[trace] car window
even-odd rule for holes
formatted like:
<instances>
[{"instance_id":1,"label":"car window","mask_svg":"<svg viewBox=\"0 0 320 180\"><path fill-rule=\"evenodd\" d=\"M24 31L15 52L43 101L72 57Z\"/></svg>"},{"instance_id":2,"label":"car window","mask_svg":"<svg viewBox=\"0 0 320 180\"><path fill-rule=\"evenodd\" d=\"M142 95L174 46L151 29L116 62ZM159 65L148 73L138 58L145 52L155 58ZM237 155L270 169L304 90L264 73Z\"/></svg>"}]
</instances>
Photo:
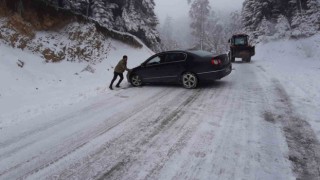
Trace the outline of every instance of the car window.
<instances>
[{"instance_id":1,"label":"car window","mask_svg":"<svg viewBox=\"0 0 320 180\"><path fill-rule=\"evenodd\" d=\"M186 59L186 54L182 53L168 53L165 62L171 62L182 61Z\"/></svg>"},{"instance_id":2,"label":"car window","mask_svg":"<svg viewBox=\"0 0 320 180\"><path fill-rule=\"evenodd\" d=\"M146 64L147 65L157 65L164 62L165 58L165 55L163 54L156 56L149 60Z\"/></svg>"},{"instance_id":3,"label":"car window","mask_svg":"<svg viewBox=\"0 0 320 180\"><path fill-rule=\"evenodd\" d=\"M193 53L197 55L202 57L209 56L213 56L213 54L211 52L198 50L196 51L190 51Z\"/></svg>"},{"instance_id":4,"label":"car window","mask_svg":"<svg viewBox=\"0 0 320 180\"><path fill-rule=\"evenodd\" d=\"M247 39L246 37L239 37L235 38L235 45L246 45Z\"/></svg>"}]
</instances>

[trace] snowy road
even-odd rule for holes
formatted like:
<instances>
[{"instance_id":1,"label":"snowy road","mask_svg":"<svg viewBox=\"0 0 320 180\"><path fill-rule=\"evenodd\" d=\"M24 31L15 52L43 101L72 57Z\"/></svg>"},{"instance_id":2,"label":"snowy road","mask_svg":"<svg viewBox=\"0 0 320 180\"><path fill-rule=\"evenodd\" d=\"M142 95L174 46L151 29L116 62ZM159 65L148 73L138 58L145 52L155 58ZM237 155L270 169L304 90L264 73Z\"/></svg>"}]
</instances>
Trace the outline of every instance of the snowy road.
<instances>
[{"instance_id":1,"label":"snowy road","mask_svg":"<svg viewBox=\"0 0 320 180\"><path fill-rule=\"evenodd\" d=\"M294 106L281 81L274 77L264 68L255 61L249 64L235 63L233 73L224 79L209 85L204 85L195 90L187 90L177 86L145 86L141 88L131 88L115 91L111 93L103 93L99 96L50 114L40 116L29 122L24 121L16 125L0 129L0 179L154 179L287 179L320 179L320 144L315 129L311 127L307 120Z\"/></svg>"}]
</instances>

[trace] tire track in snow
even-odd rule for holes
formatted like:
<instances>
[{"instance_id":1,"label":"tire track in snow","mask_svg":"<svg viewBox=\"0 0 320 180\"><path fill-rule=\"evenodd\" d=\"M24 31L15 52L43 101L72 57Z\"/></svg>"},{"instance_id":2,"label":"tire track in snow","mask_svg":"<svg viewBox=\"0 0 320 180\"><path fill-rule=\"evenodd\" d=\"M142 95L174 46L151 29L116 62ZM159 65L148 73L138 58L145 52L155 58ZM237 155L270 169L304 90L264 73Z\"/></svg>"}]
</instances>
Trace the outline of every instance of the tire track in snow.
<instances>
[{"instance_id":1,"label":"tire track in snow","mask_svg":"<svg viewBox=\"0 0 320 180\"><path fill-rule=\"evenodd\" d=\"M289 159L293 167L292 170L296 175L298 180L320 180L320 143L316 135L311 126L306 119L300 116L295 109L291 101L290 97L278 79L271 75L261 66L256 66L262 71L261 73L267 80L271 81L272 90L275 95L275 102L269 102L269 107L271 104L275 107L271 111L270 108L265 112L263 114L265 120L270 123L275 123L280 122L283 132L285 138L288 145L289 151L288 159ZM301 89L303 87L299 86L297 87ZM271 96L269 99L273 99Z\"/></svg>"},{"instance_id":2,"label":"tire track in snow","mask_svg":"<svg viewBox=\"0 0 320 180\"><path fill-rule=\"evenodd\" d=\"M232 75L226 79L228 83L221 90L219 94L213 96L213 104L208 103L205 110L207 118L204 119L199 129L192 138L185 149L170 160L162 171L160 179L286 179L287 175L286 172L290 172L290 168L287 168L286 160L282 155L282 140L277 139L279 135L281 136L280 130L273 125L265 123L260 113L264 108L264 100L263 85L258 78L256 73L251 64L235 65L238 75ZM286 170L281 172L278 170Z\"/></svg>"},{"instance_id":3,"label":"tire track in snow","mask_svg":"<svg viewBox=\"0 0 320 180\"><path fill-rule=\"evenodd\" d=\"M198 91L179 89L175 91L167 95L175 97L169 101L166 99L159 99L160 102L141 112L131 119L130 122L135 122L135 124L130 126L130 130L125 130L126 133L119 136L101 147L93 154L82 160L83 163L80 168L76 169L76 164L70 166L68 169L75 169L68 172L67 171L60 173L59 178L90 178L94 177L94 179L118 179L126 174L128 169L136 168L137 163L148 154L158 151L159 149L154 147L159 145L158 135L153 132L158 131L159 127L161 130L157 133L168 134L168 128L175 128L174 145L171 144L168 148L172 148L170 152L174 153L174 149L178 149L178 144L182 145L181 141L186 138L181 138L179 143L179 137L183 136L186 130L177 122L180 118L174 120L176 115L182 117L187 107L200 95ZM91 168L91 166L97 166L99 163L103 168L96 173L91 174L86 171ZM163 112L167 115L160 114L155 116L149 115L154 113L150 110L156 108L164 108ZM182 132L177 134L176 129L180 127ZM173 117L172 121L165 119L169 116ZM177 108L182 110L178 113L174 112ZM176 107L169 110L163 107ZM191 98L184 99L184 97L190 97ZM183 125L188 122L183 121ZM186 129L190 132L190 127ZM162 119L158 119L158 117L162 117Z\"/></svg>"},{"instance_id":4,"label":"tire track in snow","mask_svg":"<svg viewBox=\"0 0 320 180\"><path fill-rule=\"evenodd\" d=\"M166 95L171 89L167 89L159 93L154 96L143 103L137 106L130 112L126 114L122 114L117 118L113 118L111 124L107 119L104 126L98 125L100 126L95 128L88 134L82 134L82 138L77 135L72 136L68 139L64 140L65 142L57 147L51 150L42 153L37 156L31 158L26 161L20 163L8 169L7 169L0 173L0 178L10 172L16 170L21 167L21 168L27 164L35 163L32 167L37 167L31 170L26 170L25 174L21 177L16 178L25 178L41 170L46 168L64 158L76 151L87 144L90 140L95 138L108 131L126 120L138 112L146 108L155 103L157 99L161 98ZM84 108L85 112L92 110L95 105L93 105L88 107ZM74 142L73 138L77 138L78 141ZM39 166L39 161L43 160L45 159ZM52 154L56 155L52 159ZM62 148L68 147L66 150ZM46 154L51 156L46 157ZM48 157L51 159L47 159ZM109 103L104 103L107 104ZM73 115L76 116L78 115ZM45 129L40 129L43 130Z\"/></svg>"},{"instance_id":5,"label":"tire track in snow","mask_svg":"<svg viewBox=\"0 0 320 180\"><path fill-rule=\"evenodd\" d=\"M199 90L191 90L195 92L192 94L185 100L175 109L171 111L168 111L161 115L153 121L157 127L151 134L147 135L143 138L135 145L136 147L137 148L142 149L138 152L135 153L138 154L134 157L131 157L129 161L124 165L119 168L115 168L118 164L114 166L108 171L101 175L97 179L101 180L106 179L117 179L119 178L119 174L123 174L128 169L136 163L137 163L138 159L139 159L146 154L144 153L140 153L146 150L148 150L153 146L155 146L155 142L157 142L156 136L160 133L165 131L169 128L186 113L186 109L197 99L200 94ZM181 142L182 141L183 137L182 137L178 139L177 143L172 146L175 146L177 151L179 149L177 146L179 143L181 149L183 146ZM181 97L181 95L186 94L186 93L182 91L177 97ZM158 166L152 170L152 174L153 173L160 167ZM173 149L172 148L170 154L174 153L173 152ZM186 132L183 136L187 134L190 132ZM172 102L177 102L174 100L172 100Z\"/></svg>"},{"instance_id":6,"label":"tire track in snow","mask_svg":"<svg viewBox=\"0 0 320 180\"><path fill-rule=\"evenodd\" d=\"M293 170L296 174L298 180L303 180L307 179L313 180L320 179L320 143L310 125L307 121L297 114L292 104L289 96L282 86L279 81L274 79L273 82L278 99L277 99L275 103L275 107L279 110L273 110L277 113L266 112L265 117L266 121L276 122L280 122L282 126L283 130L289 149L289 159L292 163L293 167Z\"/></svg>"},{"instance_id":7,"label":"tire track in snow","mask_svg":"<svg viewBox=\"0 0 320 180\"><path fill-rule=\"evenodd\" d=\"M197 99L192 100L193 102L192 103L197 100L197 103L194 103L201 109L199 109L194 112L192 112L192 108L189 107L185 109L189 112L184 115L188 117L189 117L188 120L184 118L184 122L183 123L179 125L179 129L173 128L175 129L169 133L171 134L166 135L167 137L163 139L162 142L165 142L170 141L171 138L174 137L181 132L181 134L177 141L169 148L166 154L161 160L161 161L156 164L143 179L159 179L159 174L160 176L161 171L172 157L173 156L178 152L181 152L187 145L200 124L204 120L200 117L203 115L197 114L197 111L202 111L205 109L206 105L206 100L210 99L215 96L219 95L221 91L220 90L216 91L216 90L212 91L211 89L209 90L201 90L201 97L197 97ZM150 144L150 148L152 148L152 144ZM161 141L161 140L154 140L157 141ZM215 83L218 84L220 83Z\"/></svg>"},{"instance_id":8,"label":"tire track in snow","mask_svg":"<svg viewBox=\"0 0 320 180\"><path fill-rule=\"evenodd\" d=\"M61 117L56 120L52 122L36 128L29 131L24 132L18 136L14 137L10 139L6 139L4 142L0 142L0 150L5 149L5 148L23 140L31 136L40 132L46 131L47 129L51 128L71 119L75 118L78 114L88 112L93 109L97 107L101 107L107 104L109 104L104 99L104 102L99 102L79 110L69 115ZM21 145L17 147L1 153L0 158L7 157L23 148L24 148L33 144L38 140L34 140L34 141L26 143L24 143Z\"/></svg>"},{"instance_id":9,"label":"tire track in snow","mask_svg":"<svg viewBox=\"0 0 320 180\"><path fill-rule=\"evenodd\" d=\"M169 94L169 93L172 89L170 88L168 89L165 90L167 91L163 91L155 96L148 100L149 104L148 104L145 102L144 101L145 104L143 109L135 108L132 112L132 114L123 114L127 117L125 118L116 118L119 119L124 119L124 121L129 119L137 113L146 109L153 106L153 104L157 102L156 100L159 99L163 99L163 97ZM113 171L119 167L119 166L117 165L122 164L121 168L122 167L124 163L122 162L127 162L132 161L127 158L130 156L125 156L121 158L118 159L122 159L114 166L117 166L117 168L113 168L112 171ZM26 177L33 174L34 173L47 167L49 166L47 166L42 168L29 173L29 174L24 177ZM90 139L93 139L107 132L108 131L103 131L103 132L98 134L98 135ZM68 155L70 155L70 152L63 157L61 157L54 162L55 163L62 159ZM71 175L67 175L69 176L61 176L60 178L64 179L67 178L67 179L71 177ZM183 91L181 91L179 95L177 97L181 96L186 93ZM132 121L137 120L138 120L138 118L142 118L138 116L138 117ZM96 131L97 131L96 127L91 130ZM80 148L78 148L71 151L73 152L79 149ZM121 123L123 122L123 121L114 126L112 127L115 127ZM46 165L51 165L54 163L49 163ZM115 140L114 141L115 144L117 139ZM117 150L113 151L116 152L117 152ZM82 138L76 137L80 139ZM104 148L101 150L105 150ZM93 158L92 156L89 158ZM181 90L180 88L179 92ZM173 99L172 101L174 101ZM113 144L112 142L111 144ZM139 104L138 105L139 107Z\"/></svg>"}]
</instances>

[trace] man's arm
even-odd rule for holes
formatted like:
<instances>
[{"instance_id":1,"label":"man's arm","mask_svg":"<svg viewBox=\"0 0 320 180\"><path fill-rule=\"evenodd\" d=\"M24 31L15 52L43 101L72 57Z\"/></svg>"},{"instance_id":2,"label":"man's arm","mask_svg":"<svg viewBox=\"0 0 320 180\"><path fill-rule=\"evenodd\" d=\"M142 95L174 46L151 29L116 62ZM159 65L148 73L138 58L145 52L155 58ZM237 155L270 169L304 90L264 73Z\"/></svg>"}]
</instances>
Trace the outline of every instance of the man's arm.
<instances>
[{"instance_id":1,"label":"man's arm","mask_svg":"<svg viewBox=\"0 0 320 180\"><path fill-rule=\"evenodd\" d=\"M123 69L126 69L124 70L129 71L129 69L127 67L127 63L123 61L122 65Z\"/></svg>"}]
</instances>

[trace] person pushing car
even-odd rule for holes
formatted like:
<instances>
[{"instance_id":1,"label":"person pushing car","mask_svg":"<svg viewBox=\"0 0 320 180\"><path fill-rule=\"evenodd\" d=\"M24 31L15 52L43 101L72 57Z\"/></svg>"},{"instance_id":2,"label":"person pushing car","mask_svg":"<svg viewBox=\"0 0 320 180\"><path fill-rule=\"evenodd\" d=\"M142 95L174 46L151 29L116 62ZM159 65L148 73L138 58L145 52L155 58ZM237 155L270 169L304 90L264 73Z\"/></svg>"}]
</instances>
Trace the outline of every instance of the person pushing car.
<instances>
[{"instance_id":1,"label":"person pushing car","mask_svg":"<svg viewBox=\"0 0 320 180\"><path fill-rule=\"evenodd\" d=\"M123 72L126 71L130 71L127 67L127 60L128 58L125 54L123 57L118 63L114 70L114 76L109 87L112 91L113 89L112 87L114 82L117 78L119 76L120 78L116 86L117 87L119 88L120 86L121 81L122 83L123 77Z\"/></svg>"}]
</instances>

